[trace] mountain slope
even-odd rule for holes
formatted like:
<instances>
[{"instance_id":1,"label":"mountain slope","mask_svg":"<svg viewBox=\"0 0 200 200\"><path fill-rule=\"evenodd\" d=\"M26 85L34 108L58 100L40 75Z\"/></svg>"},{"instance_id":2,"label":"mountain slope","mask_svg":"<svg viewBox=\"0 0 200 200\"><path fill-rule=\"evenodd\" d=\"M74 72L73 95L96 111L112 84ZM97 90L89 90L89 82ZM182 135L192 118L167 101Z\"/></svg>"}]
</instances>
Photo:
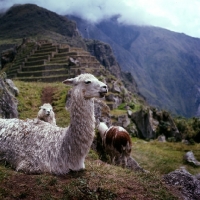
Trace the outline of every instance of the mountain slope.
<instances>
[{"instance_id":1,"label":"mountain slope","mask_svg":"<svg viewBox=\"0 0 200 200\"><path fill-rule=\"evenodd\" d=\"M130 71L137 83L140 93L145 96L147 100L150 104L170 111L175 114L190 117L197 115L200 115L199 109L200 101L200 94L199 90L200 86L200 39L190 37L183 34L172 32L164 29L153 27L128 26L117 23L117 17L107 20L95 25L80 19L72 16L67 16L76 21L79 30L84 37L87 38L99 39L110 44L123 71Z\"/></svg>"},{"instance_id":2,"label":"mountain slope","mask_svg":"<svg viewBox=\"0 0 200 200\"><path fill-rule=\"evenodd\" d=\"M0 36L3 37L7 38L12 37L12 38L21 37L32 36L46 30L56 32L65 36L69 36L70 37L74 36L78 36L78 32L74 30L76 30L76 24L66 18L49 11L43 8L37 6L33 4L27 4L23 5L16 5L10 8L0 19ZM26 24L26 27L24 27L24 24ZM48 21L48 23L45 22Z\"/></svg>"}]
</instances>

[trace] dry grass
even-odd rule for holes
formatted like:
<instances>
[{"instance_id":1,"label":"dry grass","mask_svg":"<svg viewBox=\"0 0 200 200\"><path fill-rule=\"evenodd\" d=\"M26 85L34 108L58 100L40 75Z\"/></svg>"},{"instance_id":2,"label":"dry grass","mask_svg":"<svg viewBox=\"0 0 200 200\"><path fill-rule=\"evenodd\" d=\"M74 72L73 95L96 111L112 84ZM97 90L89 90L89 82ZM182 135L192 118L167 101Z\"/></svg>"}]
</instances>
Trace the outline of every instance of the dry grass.
<instances>
[{"instance_id":1,"label":"dry grass","mask_svg":"<svg viewBox=\"0 0 200 200\"><path fill-rule=\"evenodd\" d=\"M48 174L38 175L29 175L14 171L8 167L0 166L0 199L25 199L30 200L34 199L49 200L65 199L76 200L82 199L93 200L115 200L125 199L128 200L134 199L143 200L153 200L157 199L161 200L165 199L170 200L178 199L172 195L162 182L159 176L154 173L144 174L134 172L127 169L123 169L119 167L110 165L103 162L98 159L96 153L91 150L86 159L86 170L78 172L72 172L63 176L56 176Z\"/></svg>"}]
</instances>

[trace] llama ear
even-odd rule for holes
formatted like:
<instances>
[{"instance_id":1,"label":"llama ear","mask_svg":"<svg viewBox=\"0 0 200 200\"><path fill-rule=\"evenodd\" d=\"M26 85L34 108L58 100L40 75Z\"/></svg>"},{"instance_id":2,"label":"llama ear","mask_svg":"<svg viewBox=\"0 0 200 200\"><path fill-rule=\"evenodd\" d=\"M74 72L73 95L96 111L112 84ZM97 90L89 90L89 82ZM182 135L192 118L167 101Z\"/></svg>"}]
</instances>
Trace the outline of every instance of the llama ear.
<instances>
[{"instance_id":1,"label":"llama ear","mask_svg":"<svg viewBox=\"0 0 200 200\"><path fill-rule=\"evenodd\" d=\"M75 85L77 81L77 79L75 78L69 78L71 79L67 79L62 82L63 83L67 85Z\"/></svg>"}]
</instances>

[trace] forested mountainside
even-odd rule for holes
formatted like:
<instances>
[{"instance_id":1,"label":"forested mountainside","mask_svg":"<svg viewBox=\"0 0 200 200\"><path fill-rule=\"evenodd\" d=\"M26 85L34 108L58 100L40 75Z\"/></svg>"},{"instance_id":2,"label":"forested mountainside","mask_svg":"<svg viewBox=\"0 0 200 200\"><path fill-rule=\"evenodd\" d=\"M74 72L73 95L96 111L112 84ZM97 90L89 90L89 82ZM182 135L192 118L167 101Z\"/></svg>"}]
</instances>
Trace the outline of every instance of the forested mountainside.
<instances>
[{"instance_id":1,"label":"forested mountainside","mask_svg":"<svg viewBox=\"0 0 200 200\"><path fill-rule=\"evenodd\" d=\"M83 37L88 38L97 39L110 44L122 70L125 71L131 72L138 86L140 93L145 96L148 102L152 105L170 111L176 115L181 115L187 117L200 116L200 39L187 36L187 35L174 32L164 29L156 27L138 26L131 26L120 24L117 21L118 16L114 17L111 19L103 21L97 24L92 24L74 16L67 16L76 22L77 26Z\"/></svg>"}]
</instances>

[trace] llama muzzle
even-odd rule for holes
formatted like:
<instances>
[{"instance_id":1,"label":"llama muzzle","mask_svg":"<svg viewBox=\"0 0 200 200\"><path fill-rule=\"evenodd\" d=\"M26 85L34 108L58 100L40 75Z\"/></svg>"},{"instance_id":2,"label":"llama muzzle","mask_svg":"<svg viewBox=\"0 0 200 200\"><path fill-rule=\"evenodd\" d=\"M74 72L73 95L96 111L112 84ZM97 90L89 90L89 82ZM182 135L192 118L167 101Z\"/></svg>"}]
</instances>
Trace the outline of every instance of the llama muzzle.
<instances>
[{"instance_id":1,"label":"llama muzzle","mask_svg":"<svg viewBox=\"0 0 200 200\"><path fill-rule=\"evenodd\" d=\"M101 91L99 93L101 98L105 96L108 91L107 85L105 85L101 87Z\"/></svg>"}]
</instances>

